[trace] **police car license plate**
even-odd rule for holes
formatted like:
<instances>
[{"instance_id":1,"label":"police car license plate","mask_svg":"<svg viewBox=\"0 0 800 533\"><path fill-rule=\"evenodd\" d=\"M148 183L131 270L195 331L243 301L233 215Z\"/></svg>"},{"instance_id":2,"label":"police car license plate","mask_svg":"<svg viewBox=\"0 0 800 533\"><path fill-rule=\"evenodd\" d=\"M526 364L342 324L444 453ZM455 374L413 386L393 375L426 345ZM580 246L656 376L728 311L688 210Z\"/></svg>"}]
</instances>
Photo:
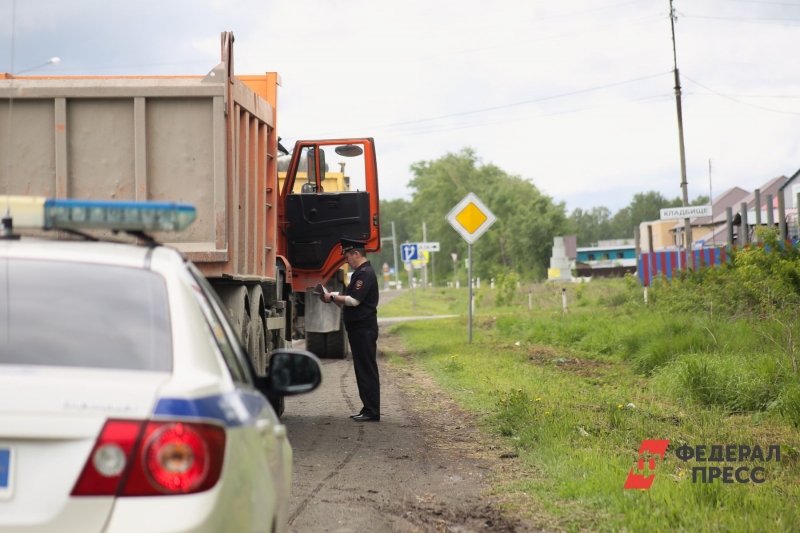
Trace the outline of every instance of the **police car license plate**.
<instances>
[{"instance_id":1,"label":"police car license plate","mask_svg":"<svg viewBox=\"0 0 800 533\"><path fill-rule=\"evenodd\" d=\"M14 449L9 447L0 447L0 500L11 499L13 492L13 483L14 479L12 470L14 465Z\"/></svg>"}]
</instances>

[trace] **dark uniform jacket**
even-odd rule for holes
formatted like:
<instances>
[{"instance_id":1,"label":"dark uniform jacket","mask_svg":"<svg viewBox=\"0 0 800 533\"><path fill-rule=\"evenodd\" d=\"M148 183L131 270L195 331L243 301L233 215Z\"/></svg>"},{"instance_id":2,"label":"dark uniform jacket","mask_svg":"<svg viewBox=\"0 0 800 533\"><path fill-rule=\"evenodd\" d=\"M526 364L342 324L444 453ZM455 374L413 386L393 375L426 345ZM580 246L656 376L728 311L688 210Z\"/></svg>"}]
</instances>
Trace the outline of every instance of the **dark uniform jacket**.
<instances>
[{"instance_id":1,"label":"dark uniform jacket","mask_svg":"<svg viewBox=\"0 0 800 533\"><path fill-rule=\"evenodd\" d=\"M348 330L363 327L377 327L377 307L379 300L379 291L377 278L374 270L369 261L366 261L353 272L349 283L344 293L362 303L357 306L344 306L343 310L345 326Z\"/></svg>"}]
</instances>

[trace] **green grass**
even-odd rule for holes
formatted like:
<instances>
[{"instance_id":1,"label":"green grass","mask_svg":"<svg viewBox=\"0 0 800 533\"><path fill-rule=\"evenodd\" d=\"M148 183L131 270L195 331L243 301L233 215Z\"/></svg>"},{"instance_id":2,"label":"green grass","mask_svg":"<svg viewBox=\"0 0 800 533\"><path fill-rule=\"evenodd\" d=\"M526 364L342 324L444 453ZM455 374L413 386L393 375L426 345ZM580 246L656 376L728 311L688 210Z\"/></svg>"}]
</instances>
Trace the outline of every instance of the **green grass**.
<instances>
[{"instance_id":1,"label":"green grass","mask_svg":"<svg viewBox=\"0 0 800 533\"><path fill-rule=\"evenodd\" d=\"M404 317L409 316L428 316L467 313L466 302L467 298L465 289L462 303L450 290L429 288L427 289L415 289L413 301L409 290L401 297L394 299L389 305L379 304L378 309L378 318Z\"/></svg>"},{"instance_id":2,"label":"green grass","mask_svg":"<svg viewBox=\"0 0 800 533\"><path fill-rule=\"evenodd\" d=\"M473 411L486 431L508 440L524 460L526 474L513 484L496 487L497 492L525 492L534 496L545 527L574 531L800 531L800 479L795 450L800 436L792 421L800 421L800 386L788 371L788 358L775 349L758 326L737 321L715 322L699 316L660 316L637 307L640 294L622 281L567 286L571 309L565 316L560 310L560 286L544 285L522 289L508 307L494 307L491 291L480 290L471 345L467 343L466 290L437 290L426 302L428 314L444 314L463 309L459 318L401 324L392 329L402 338L410 356L407 361L395 355L393 364L417 364L426 371L464 407ZM673 449L683 444L759 444L766 451L771 444L784 445L783 461L764 463L767 481L762 484L692 484L691 466L727 466L731 463L685 463L676 458ZM643 439L670 439L671 446L650 491L633 491L621 489ZM384 306L383 316L409 305L407 294ZM533 291L533 310L527 310L528 291Z\"/></svg>"}]
</instances>

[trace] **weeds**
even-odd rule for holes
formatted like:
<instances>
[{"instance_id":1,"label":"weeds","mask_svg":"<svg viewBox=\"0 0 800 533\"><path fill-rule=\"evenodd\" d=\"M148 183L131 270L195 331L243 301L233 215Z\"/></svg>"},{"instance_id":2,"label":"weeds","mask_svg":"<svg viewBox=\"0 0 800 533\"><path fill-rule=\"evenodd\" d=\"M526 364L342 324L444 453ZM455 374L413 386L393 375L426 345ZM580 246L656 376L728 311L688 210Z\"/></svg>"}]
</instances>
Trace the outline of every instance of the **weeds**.
<instances>
[{"instance_id":1,"label":"weeds","mask_svg":"<svg viewBox=\"0 0 800 533\"><path fill-rule=\"evenodd\" d=\"M446 372L457 372L462 371L465 367L465 363L458 361L458 354L451 356L445 363L443 367Z\"/></svg>"},{"instance_id":2,"label":"weeds","mask_svg":"<svg viewBox=\"0 0 800 533\"><path fill-rule=\"evenodd\" d=\"M507 439L520 456L520 478L508 485L495 485L495 492L526 493L535 499L536 508L523 510L541 518L539 529L577 531L800 531L800 511L795 504L800 495L800 479L796 453L800 424L800 380L792 371L791 357L763 332L781 344L782 326L773 320L723 313L715 303L713 319L705 310L681 315L660 304L645 307L623 280L584 284L580 300L588 302L586 307L574 306L566 317L560 313L560 287L545 284L531 288L536 298L534 310L491 307L492 327L475 329L473 343L466 343L466 319L415 322L393 328L401 334L415 364L419 364L466 409L473 410L486 431ZM709 444L786 445L785 461L767 464L765 485L692 484L691 467L669 452L658 467L657 479L649 491L625 491L621 489L644 439L668 439L675 444ZM579 365L563 364L578 359L603 370L586 378ZM610 306L616 294L630 294L623 305ZM462 306L466 295L450 292ZM540 349L532 344L556 346Z\"/></svg>"}]
</instances>

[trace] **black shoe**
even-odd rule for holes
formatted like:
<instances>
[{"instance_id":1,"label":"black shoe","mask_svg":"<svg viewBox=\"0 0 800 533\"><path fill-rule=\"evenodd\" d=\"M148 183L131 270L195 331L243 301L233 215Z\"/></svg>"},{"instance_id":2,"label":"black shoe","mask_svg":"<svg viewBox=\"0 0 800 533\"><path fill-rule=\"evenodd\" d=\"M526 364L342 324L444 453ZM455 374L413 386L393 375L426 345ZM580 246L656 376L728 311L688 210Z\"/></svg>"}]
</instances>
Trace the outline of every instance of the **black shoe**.
<instances>
[{"instance_id":1,"label":"black shoe","mask_svg":"<svg viewBox=\"0 0 800 533\"><path fill-rule=\"evenodd\" d=\"M361 422L368 421L374 421L376 422L380 420L380 416L373 416L365 414L362 414L364 413L354 416L350 417L355 421Z\"/></svg>"},{"instance_id":2,"label":"black shoe","mask_svg":"<svg viewBox=\"0 0 800 533\"><path fill-rule=\"evenodd\" d=\"M359 414L353 414L349 416L349 418L354 419L357 417L362 415L362 413L357 413Z\"/></svg>"}]
</instances>

